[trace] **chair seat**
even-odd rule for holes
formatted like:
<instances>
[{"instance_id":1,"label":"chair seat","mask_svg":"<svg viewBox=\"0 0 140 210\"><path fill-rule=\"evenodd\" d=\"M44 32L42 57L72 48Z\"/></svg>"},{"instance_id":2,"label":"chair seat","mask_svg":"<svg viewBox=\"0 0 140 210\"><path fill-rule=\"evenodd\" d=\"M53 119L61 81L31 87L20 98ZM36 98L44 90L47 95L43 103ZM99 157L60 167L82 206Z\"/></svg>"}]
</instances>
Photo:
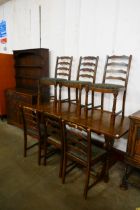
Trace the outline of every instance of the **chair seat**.
<instances>
[{"instance_id":1,"label":"chair seat","mask_svg":"<svg viewBox=\"0 0 140 210\"><path fill-rule=\"evenodd\" d=\"M66 80L67 79L57 78L56 78L42 77L44 78L40 78L42 79L40 80L42 85L52 85L50 84L55 85L58 83Z\"/></svg>"},{"instance_id":2,"label":"chair seat","mask_svg":"<svg viewBox=\"0 0 140 210\"><path fill-rule=\"evenodd\" d=\"M34 128L27 128L27 131L28 135L35 137L38 137L38 131L39 133L38 129ZM44 137L45 135L45 129L44 124L40 123L40 127L41 137Z\"/></svg>"},{"instance_id":3,"label":"chair seat","mask_svg":"<svg viewBox=\"0 0 140 210\"><path fill-rule=\"evenodd\" d=\"M91 148L92 158L93 160L97 158L99 158L97 157L106 153L106 150L102 148L95 146L97 145L92 145ZM83 131L81 132L75 128L69 128L67 125L67 129L72 131L71 134L71 138L73 137L74 139L74 134L72 132L76 133L77 135L79 134L83 136L84 138L87 137L87 133ZM87 156L82 155L77 153L77 151L74 153L72 154L78 157L79 157L85 161L87 161ZM94 133L91 133L91 136L94 144L95 135L96 136L98 135ZM84 146L88 147L87 146L87 140L86 142L83 138L81 142L83 145Z\"/></svg>"},{"instance_id":4,"label":"chair seat","mask_svg":"<svg viewBox=\"0 0 140 210\"><path fill-rule=\"evenodd\" d=\"M60 129L58 128L53 128L53 125L52 127L50 126L49 125L47 129L48 139L49 144L50 142L57 146L57 147L61 147L61 139L59 135L58 136L58 131L54 130L56 129Z\"/></svg>"},{"instance_id":5,"label":"chair seat","mask_svg":"<svg viewBox=\"0 0 140 210\"><path fill-rule=\"evenodd\" d=\"M82 86L90 85L93 83L85 81L71 80L64 80L66 81L61 81L63 86L72 87L78 88Z\"/></svg>"},{"instance_id":6,"label":"chair seat","mask_svg":"<svg viewBox=\"0 0 140 210\"><path fill-rule=\"evenodd\" d=\"M52 135L48 137L48 142L56 146L56 147L61 149L61 139L57 136L59 135Z\"/></svg>"},{"instance_id":7,"label":"chair seat","mask_svg":"<svg viewBox=\"0 0 140 210\"><path fill-rule=\"evenodd\" d=\"M59 174L60 178L62 174L62 170L63 152L62 134L62 121L61 117L54 115L56 114L51 114L46 112L44 116L45 125L46 127L47 139L45 143L46 143L45 150L45 166L48 158L53 155L59 150L60 152L60 167Z\"/></svg>"},{"instance_id":8,"label":"chair seat","mask_svg":"<svg viewBox=\"0 0 140 210\"><path fill-rule=\"evenodd\" d=\"M39 136L38 135L38 130L32 129L27 129L28 136L29 135L35 137Z\"/></svg>"},{"instance_id":9,"label":"chair seat","mask_svg":"<svg viewBox=\"0 0 140 210\"><path fill-rule=\"evenodd\" d=\"M85 167L85 172L86 178L84 190L84 197L86 200L88 190L104 177L108 174L106 172L107 166L107 161L106 163L107 157L107 151L104 149L92 144L91 139L91 130L86 127L80 126L79 126L75 123L67 122L69 121L64 121L63 126L63 137L64 151L63 168L62 179L62 183L65 183L65 178L67 174L77 166L82 165L80 166ZM92 178L92 180L89 179Z\"/></svg>"},{"instance_id":10,"label":"chair seat","mask_svg":"<svg viewBox=\"0 0 140 210\"><path fill-rule=\"evenodd\" d=\"M94 84L95 89L96 88L100 88L111 89L119 89L124 87L125 86L115 84L105 83L106 84L101 83L98 83Z\"/></svg>"},{"instance_id":11,"label":"chair seat","mask_svg":"<svg viewBox=\"0 0 140 210\"><path fill-rule=\"evenodd\" d=\"M96 92L105 93L113 93L111 94L115 93L119 93L121 91L125 91L125 87L121 85L107 83L103 84L105 83L97 83L93 85L89 85L88 87L90 88L88 89Z\"/></svg>"},{"instance_id":12,"label":"chair seat","mask_svg":"<svg viewBox=\"0 0 140 210\"><path fill-rule=\"evenodd\" d=\"M99 158L97 157L101 157L101 156L106 154L106 150L103 149L94 145L94 146L91 147L92 153L91 151L92 158L91 162L93 159L93 161L97 161L95 160ZM83 163L85 162L86 163L87 163L87 155L84 155L79 152L78 154L78 152L73 150L69 150L68 152L68 156L70 153L70 156L74 156L72 157L79 159L81 161L82 159ZM85 164L83 164L85 165L87 164ZM86 145L86 142L85 143Z\"/></svg>"}]
</instances>

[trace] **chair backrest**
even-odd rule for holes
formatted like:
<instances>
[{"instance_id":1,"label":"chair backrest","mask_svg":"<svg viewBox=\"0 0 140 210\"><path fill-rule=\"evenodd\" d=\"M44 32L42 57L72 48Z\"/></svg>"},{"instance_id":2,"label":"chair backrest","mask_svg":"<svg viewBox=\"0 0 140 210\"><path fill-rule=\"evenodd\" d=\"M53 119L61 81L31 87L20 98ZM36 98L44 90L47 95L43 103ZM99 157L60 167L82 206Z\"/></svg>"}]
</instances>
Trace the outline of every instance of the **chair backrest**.
<instances>
[{"instance_id":1,"label":"chair backrest","mask_svg":"<svg viewBox=\"0 0 140 210\"><path fill-rule=\"evenodd\" d=\"M48 138L49 143L53 144L56 147L61 149L62 147L62 120L60 116L56 116L52 114L48 113L45 113L45 114L44 118L46 127L46 131Z\"/></svg>"},{"instance_id":2,"label":"chair backrest","mask_svg":"<svg viewBox=\"0 0 140 210\"><path fill-rule=\"evenodd\" d=\"M23 122L24 135L29 135L35 138L40 139L42 135L42 130L40 121L41 117L40 113L35 109L27 106L22 106L21 109L22 116Z\"/></svg>"},{"instance_id":3,"label":"chair backrest","mask_svg":"<svg viewBox=\"0 0 140 210\"><path fill-rule=\"evenodd\" d=\"M71 70L73 57L71 56L72 57L68 56L60 56L62 57L57 57L55 71L55 78L61 78L65 79L70 80L71 76Z\"/></svg>"},{"instance_id":4,"label":"chair backrest","mask_svg":"<svg viewBox=\"0 0 140 210\"><path fill-rule=\"evenodd\" d=\"M106 60L105 69L104 67L103 83L119 84L125 87L127 87L128 80L130 68L132 57L132 55L128 56L124 55L121 56L113 55L111 56L107 56Z\"/></svg>"},{"instance_id":5,"label":"chair backrest","mask_svg":"<svg viewBox=\"0 0 140 210\"><path fill-rule=\"evenodd\" d=\"M93 84L95 83L96 75L97 68L98 64L99 57L97 56L98 57L91 56L87 56L83 57L81 56L79 60L79 63L77 75L77 80L81 80L79 81L83 80L85 81L92 82Z\"/></svg>"},{"instance_id":6,"label":"chair backrest","mask_svg":"<svg viewBox=\"0 0 140 210\"><path fill-rule=\"evenodd\" d=\"M82 126L78 126L77 124L66 121L64 121L63 126L64 124L63 130L64 128L63 134L64 132L64 149L65 149L67 153L69 153L72 159L77 161L83 165L88 164L85 162L90 161L91 157L91 134L90 130L85 128Z\"/></svg>"}]
</instances>

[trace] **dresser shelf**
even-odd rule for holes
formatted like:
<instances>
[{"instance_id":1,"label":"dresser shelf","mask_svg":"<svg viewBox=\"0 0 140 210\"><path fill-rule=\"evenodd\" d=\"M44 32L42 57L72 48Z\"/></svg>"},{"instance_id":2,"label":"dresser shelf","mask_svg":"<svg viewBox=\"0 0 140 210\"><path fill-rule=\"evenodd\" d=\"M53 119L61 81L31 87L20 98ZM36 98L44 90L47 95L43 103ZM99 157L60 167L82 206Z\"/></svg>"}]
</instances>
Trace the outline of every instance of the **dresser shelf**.
<instances>
[{"instance_id":1,"label":"dresser shelf","mask_svg":"<svg viewBox=\"0 0 140 210\"><path fill-rule=\"evenodd\" d=\"M8 123L21 127L22 123L21 118L19 106L23 104L27 105L28 104L36 104L37 102L38 86L38 81L43 77L49 77L49 51L48 49L40 48L36 48L38 49L33 49L17 50L13 51L14 60L15 64L15 72L16 88L14 89L10 89L6 91L7 109L7 117ZM46 102L48 100L49 96L49 87L46 87L45 94L43 98Z\"/></svg>"}]
</instances>

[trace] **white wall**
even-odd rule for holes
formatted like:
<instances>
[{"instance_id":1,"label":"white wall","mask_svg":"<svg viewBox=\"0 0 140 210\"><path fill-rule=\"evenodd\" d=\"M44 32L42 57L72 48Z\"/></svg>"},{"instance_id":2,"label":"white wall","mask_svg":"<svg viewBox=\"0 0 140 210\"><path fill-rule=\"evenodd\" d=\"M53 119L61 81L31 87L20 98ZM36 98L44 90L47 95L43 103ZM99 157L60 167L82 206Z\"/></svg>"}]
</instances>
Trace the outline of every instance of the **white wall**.
<instances>
[{"instance_id":1,"label":"white wall","mask_svg":"<svg viewBox=\"0 0 140 210\"><path fill-rule=\"evenodd\" d=\"M72 78L75 79L76 77L78 61L80 55L99 55L100 59L97 74L97 82L101 82L102 79L105 60L107 54L124 54L128 55L132 53L133 57L129 80L126 103L126 116L140 109L140 91L139 87L140 69L140 29L139 25L140 15L140 0L105 0L107 1L99 0L11 0L0 7L0 20L4 18L7 22L8 41L7 46L7 53L11 53L13 50L17 49L36 48L40 47L39 32L39 5L41 5L42 17L41 15L42 31L42 43L41 47L50 49L50 67L51 75L53 77L56 58L57 55L73 55L74 59L72 73ZM0 48L0 52L3 52L3 47L1 44ZM109 96L108 106L110 106L109 102L110 100ZM118 105L120 107L120 100Z\"/></svg>"}]
</instances>

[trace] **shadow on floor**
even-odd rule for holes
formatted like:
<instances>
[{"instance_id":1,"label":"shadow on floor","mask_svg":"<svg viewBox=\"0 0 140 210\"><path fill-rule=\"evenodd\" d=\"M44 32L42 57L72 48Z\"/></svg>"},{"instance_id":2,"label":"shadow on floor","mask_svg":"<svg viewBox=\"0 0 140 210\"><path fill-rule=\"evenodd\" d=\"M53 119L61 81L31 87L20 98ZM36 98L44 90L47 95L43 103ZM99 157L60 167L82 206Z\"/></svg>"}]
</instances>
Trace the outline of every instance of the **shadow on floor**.
<instances>
[{"instance_id":1,"label":"shadow on floor","mask_svg":"<svg viewBox=\"0 0 140 210\"><path fill-rule=\"evenodd\" d=\"M129 185L129 190L125 191L121 191L119 187L123 173L123 162L118 162L110 169L110 179L109 183L104 183L103 181L99 183L89 191L87 200L85 201L82 196L83 190L83 183L84 177L81 171L77 170L73 171L66 180L66 184L62 185L61 180L58 176L59 170L59 157L57 156L52 157L48 162L46 167L37 165L37 154L35 150L29 153L28 157L24 158L23 155L23 135L22 130L10 125L9 126L5 120L0 122L0 210L91 210L134 210L138 207L140 207L140 190Z\"/></svg>"}]
</instances>

